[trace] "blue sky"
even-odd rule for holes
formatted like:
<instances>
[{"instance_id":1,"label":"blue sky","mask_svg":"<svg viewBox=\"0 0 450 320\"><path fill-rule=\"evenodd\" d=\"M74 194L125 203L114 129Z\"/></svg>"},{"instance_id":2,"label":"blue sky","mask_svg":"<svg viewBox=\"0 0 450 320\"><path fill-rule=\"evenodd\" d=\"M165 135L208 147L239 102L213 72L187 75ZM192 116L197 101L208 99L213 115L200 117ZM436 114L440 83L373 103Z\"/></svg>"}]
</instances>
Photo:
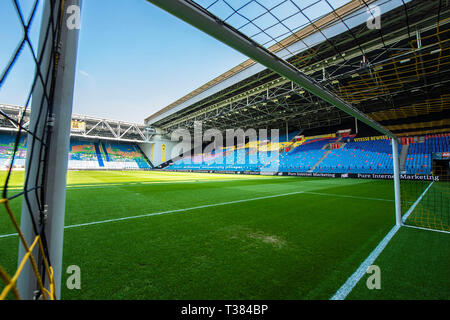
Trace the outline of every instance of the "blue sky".
<instances>
[{"instance_id":1,"label":"blue sky","mask_svg":"<svg viewBox=\"0 0 450 320\"><path fill-rule=\"evenodd\" d=\"M232 49L143 0L84 0L83 4L74 103L74 113L113 119L143 123L144 118L188 93L245 60L244 56ZM31 80L32 60L28 49L22 52L21 58L9 75L5 85L0 88L0 103L23 105ZM21 31L11 0L0 0L0 7L0 53L0 71L4 68L11 54L21 37ZM35 20L31 31L33 44L36 48L40 20ZM24 12L29 12L32 0L19 0Z\"/></svg>"}]
</instances>

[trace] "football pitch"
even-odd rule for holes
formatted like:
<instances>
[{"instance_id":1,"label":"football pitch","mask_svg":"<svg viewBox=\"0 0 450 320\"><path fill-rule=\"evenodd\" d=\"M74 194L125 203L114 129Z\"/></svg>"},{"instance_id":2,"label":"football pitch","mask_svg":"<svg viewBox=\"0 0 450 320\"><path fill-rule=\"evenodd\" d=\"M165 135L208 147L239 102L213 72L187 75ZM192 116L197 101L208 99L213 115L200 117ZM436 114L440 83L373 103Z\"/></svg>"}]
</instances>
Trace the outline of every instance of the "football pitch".
<instances>
[{"instance_id":1,"label":"football pitch","mask_svg":"<svg viewBox=\"0 0 450 320\"><path fill-rule=\"evenodd\" d=\"M163 172L85 171L69 171L68 178L64 242L64 272L68 266L77 265L81 271L81 290L69 290L65 284L69 275L63 272L62 299L263 299L267 300L330 299L371 253L395 224L393 182L385 180L369 180L256 176ZM366 284L369 274L364 275L346 299L450 299L450 238L448 234L407 228L401 228L374 262L381 270L381 289L369 290ZM11 275L17 266L18 238L3 206L0 210L0 263ZM9 189L10 196L20 191L23 180L23 172L14 172ZM10 203L18 220L20 216L21 199L17 198Z\"/></svg>"}]
</instances>

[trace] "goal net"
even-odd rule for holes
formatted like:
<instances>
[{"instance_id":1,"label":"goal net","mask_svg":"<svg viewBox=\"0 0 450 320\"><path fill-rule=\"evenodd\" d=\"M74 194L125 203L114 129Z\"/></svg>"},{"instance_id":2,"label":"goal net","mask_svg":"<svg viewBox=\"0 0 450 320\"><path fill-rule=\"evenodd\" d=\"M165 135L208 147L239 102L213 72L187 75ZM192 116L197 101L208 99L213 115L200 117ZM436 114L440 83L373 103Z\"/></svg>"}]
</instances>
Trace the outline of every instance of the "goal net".
<instances>
[{"instance_id":1,"label":"goal net","mask_svg":"<svg viewBox=\"0 0 450 320\"><path fill-rule=\"evenodd\" d=\"M450 157L450 153L446 152L433 153L431 161L432 166L430 175L410 176L412 179L403 180L401 186L402 212L404 212L403 219L403 223L407 226L429 229L450 233L450 168L449 163Z\"/></svg>"}]
</instances>

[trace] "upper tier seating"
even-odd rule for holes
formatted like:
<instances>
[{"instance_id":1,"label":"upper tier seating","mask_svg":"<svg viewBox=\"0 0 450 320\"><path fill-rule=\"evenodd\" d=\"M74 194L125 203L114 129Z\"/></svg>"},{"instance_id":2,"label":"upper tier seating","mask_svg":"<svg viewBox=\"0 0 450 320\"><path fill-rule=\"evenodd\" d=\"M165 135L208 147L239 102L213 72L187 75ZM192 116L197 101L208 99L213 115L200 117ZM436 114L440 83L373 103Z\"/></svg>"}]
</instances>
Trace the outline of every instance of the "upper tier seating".
<instances>
[{"instance_id":1,"label":"upper tier seating","mask_svg":"<svg viewBox=\"0 0 450 320\"><path fill-rule=\"evenodd\" d=\"M248 142L245 148L240 148L230 147L218 152L208 155L202 154L189 157L185 157L171 165L166 169L179 170L217 170L240 171L281 171L285 172L304 171L311 169L314 164L324 155L325 150L321 150L325 145L338 141L337 137L329 135L322 137L305 138L300 142L287 141L289 142L276 142L260 141L251 144L252 148ZM282 151L289 148L288 152ZM292 139L296 136L292 134Z\"/></svg>"},{"instance_id":2,"label":"upper tier seating","mask_svg":"<svg viewBox=\"0 0 450 320\"><path fill-rule=\"evenodd\" d=\"M244 171L259 171L263 165L267 164L273 155L277 154L277 152L268 151L268 152L263 151L258 153L255 148L245 148L236 150L230 149L207 155L195 155L191 157L186 157L178 161L169 167L171 169L182 170L221 170Z\"/></svg>"},{"instance_id":3,"label":"upper tier seating","mask_svg":"<svg viewBox=\"0 0 450 320\"><path fill-rule=\"evenodd\" d=\"M322 137L312 139L306 138L303 143L299 145L289 152L283 153L281 154L278 162L279 164L279 172L307 172L312 169L315 164L325 155L326 151L324 148L328 144L336 142L339 139L336 137Z\"/></svg>"},{"instance_id":4,"label":"upper tier seating","mask_svg":"<svg viewBox=\"0 0 450 320\"><path fill-rule=\"evenodd\" d=\"M430 174L432 167L432 153L439 152L450 152L450 134L440 134L436 135L432 135L424 137L424 142L417 141L409 144L408 154L405 163L405 169L407 174Z\"/></svg>"},{"instance_id":5,"label":"upper tier seating","mask_svg":"<svg viewBox=\"0 0 450 320\"><path fill-rule=\"evenodd\" d=\"M105 165L108 168L112 168L123 167L126 169L149 169L151 168L141 151L134 145L128 144L110 143L102 142L101 145L102 154L104 155Z\"/></svg>"},{"instance_id":6,"label":"upper tier seating","mask_svg":"<svg viewBox=\"0 0 450 320\"><path fill-rule=\"evenodd\" d=\"M392 149L390 140L387 139L383 140L365 141L351 142L347 143L343 148L332 150L322 162L317 167L313 172L336 173L367 173L388 174L392 174L393 172Z\"/></svg>"}]
</instances>

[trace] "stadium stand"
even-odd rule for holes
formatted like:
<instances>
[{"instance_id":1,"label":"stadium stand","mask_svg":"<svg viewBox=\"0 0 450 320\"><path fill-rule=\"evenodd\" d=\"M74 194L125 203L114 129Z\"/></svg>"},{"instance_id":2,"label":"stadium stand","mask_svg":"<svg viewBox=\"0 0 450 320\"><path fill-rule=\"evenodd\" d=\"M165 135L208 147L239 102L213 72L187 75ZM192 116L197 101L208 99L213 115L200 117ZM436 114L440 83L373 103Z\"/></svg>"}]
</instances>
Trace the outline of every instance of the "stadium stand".
<instances>
[{"instance_id":1,"label":"stadium stand","mask_svg":"<svg viewBox=\"0 0 450 320\"><path fill-rule=\"evenodd\" d=\"M432 153L439 152L450 152L450 134L448 133L446 134L442 134L432 135L410 140L409 148L408 153L405 164L405 169L407 174L430 174L431 170L431 157Z\"/></svg>"},{"instance_id":2,"label":"stadium stand","mask_svg":"<svg viewBox=\"0 0 450 320\"><path fill-rule=\"evenodd\" d=\"M69 155L69 163L68 165L70 169L80 169L78 170L87 169L98 169L102 166L100 166L98 154L94 144L90 141L74 140L76 141L71 141Z\"/></svg>"},{"instance_id":3,"label":"stadium stand","mask_svg":"<svg viewBox=\"0 0 450 320\"><path fill-rule=\"evenodd\" d=\"M14 149L14 146L16 137L12 134L2 133L0 136L0 169L5 169L9 166ZM25 166L26 152L26 140L24 136L20 140L18 151L15 158L15 166L20 168Z\"/></svg>"},{"instance_id":4,"label":"stadium stand","mask_svg":"<svg viewBox=\"0 0 450 320\"><path fill-rule=\"evenodd\" d=\"M200 154L189 157L185 157L166 168L166 170L223 171L248 171L252 172L265 171L293 172L342 173L360 173L393 174L391 141L385 137L369 137L356 139L352 136L343 138L333 134L326 135L309 137L289 135L290 141L273 143L267 140L248 143L241 148L230 147L207 154ZM102 169L133 170L143 169L147 170L153 168L137 145L125 143L72 139L70 144L69 163L69 169L77 170ZM399 153L403 147L408 147L403 173L410 174L430 174L432 166L432 154L436 152L450 152L450 133L417 137L403 138ZM10 163L15 141L15 135L3 132L0 136L0 169L6 170ZM26 136L22 136L14 164L18 168L24 168L26 156Z\"/></svg>"},{"instance_id":5,"label":"stadium stand","mask_svg":"<svg viewBox=\"0 0 450 320\"><path fill-rule=\"evenodd\" d=\"M142 153L135 145L127 144L111 143L101 142L104 158L106 162L104 164L107 168L120 169L149 169L151 168L149 164Z\"/></svg>"},{"instance_id":6,"label":"stadium stand","mask_svg":"<svg viewBox=\"0 0 450 320\"><path fill-rule=\"evenodd\" d=\"M244 147L239 148L233 147L226 148L221 152L217 152L211 155L201 154L183 158L165 169L170 170L216 170L239 171L278 171L289 172L309 170L323 155L326 150L321 150L327 145L338 140L337 135L328 135L309 137L306 138L302 137L297 138L296 134L289 134L290 141L277 142L263 141L254 142L251 146L247 143Z\"/></svg>"},{"instance_id":7,"label":"stadium stand","mask_svg":"<svg viewBox=\"0 0 450 320\"><path fill-rule=\"evenodd\" d=\"M353 135L343 137L335 134L329 134L320 136L306 137L289 136L293 139L288 142L274 143L259 141L249 148L249 144L242 148L230 147L208 155L200 154L184 158L167 167L166 170L223 171L269 171L275 169L279 172L306 172L329 173L358 173L393 174L392 151L391 140L384 136L357 138ZM405 146L399 145L399 154L404 146L409 147L405 163L404 173L411 174L430 174L431 170L432 152L450 152L450 133L402 139L402 142ZM279 153L272 151L279 150Z\"/></svg>"},{"instance_id":8,"label":"stadium stand","mask_svg":"<svg viewBox=\"0 0 450 320\"><path fill-rule=\"evenodd\" d=\"M388 174L393 174L392 151L390 140L386 139L382 140L356 141L351 141L347 143L341 148L332 150L322 162L315 168L314 172L337 173L365 173Z\"/></svg>"},{"instance_id":9,"label":"stadium stand","mask_svg":"<svg viewBox=\"0 0 450 320\"><path fill-rule=\"evenodd\" d=\"M334 135L330 137L327 135L323 137L308 137L300 140L301 143L296 146L292 151L286 153L282 153L279 160L279 170L282 172L309 172L317 162L325 155L327 151L325 148L328 144L337 142L340 139Z\"/></svg>"},{"instance_id":10,"label":"stadium stand","mask_svg":"<svg viewBox=\"0 0 450 320\"><path fill-rule=\"evenodd\" d=\"M79 139L71 139L69 154L68 168L73 170L106 169L120 169L125 170L152 169L151 165L139 148L139 147L133 144L118 142L113 143L97 142ZM0 169L6 170L10 164L15 141L15 136L11 134L3 133L0 136ZM15 168L24 168L25 164L27 143L26 142L26 136L22 136L19 149L14 162Z\"/></svg>"}]
</instances>

